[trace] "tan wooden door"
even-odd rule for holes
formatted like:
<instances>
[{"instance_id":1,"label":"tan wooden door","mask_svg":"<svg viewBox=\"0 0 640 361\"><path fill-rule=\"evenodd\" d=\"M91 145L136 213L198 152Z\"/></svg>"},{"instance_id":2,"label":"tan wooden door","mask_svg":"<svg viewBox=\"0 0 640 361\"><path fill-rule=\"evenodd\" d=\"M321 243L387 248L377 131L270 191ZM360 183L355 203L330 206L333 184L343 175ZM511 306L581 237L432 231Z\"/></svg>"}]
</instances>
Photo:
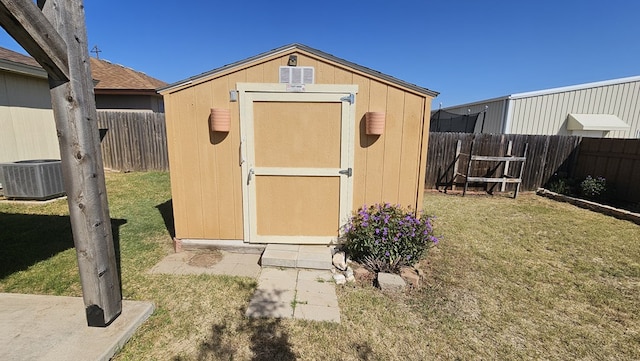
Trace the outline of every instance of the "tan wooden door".
<instances>
[{"instance_id":1,"label":"tan wooden door","mask_svg":"<svg viewBox=\"0 0 640 361\"><path fill-rule=\"evenodd\" d=\"M353 134L354 130L355 86L317 86L305 85L304 91L292 91L284 84L238 84L240 96L245 215L244 219L245 241L256 243L323 244L334 242L338 235L340 226L350 214L352 200Z\"/></svg>"}]
</instances>

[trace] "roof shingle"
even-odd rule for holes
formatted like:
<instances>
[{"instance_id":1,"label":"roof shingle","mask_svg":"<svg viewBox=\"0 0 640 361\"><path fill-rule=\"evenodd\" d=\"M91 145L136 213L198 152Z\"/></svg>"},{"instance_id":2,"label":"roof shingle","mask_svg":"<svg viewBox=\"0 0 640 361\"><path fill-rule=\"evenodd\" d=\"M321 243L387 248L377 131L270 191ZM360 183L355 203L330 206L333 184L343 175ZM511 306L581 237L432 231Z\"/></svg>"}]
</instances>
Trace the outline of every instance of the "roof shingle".
<instances>
[{"instance_id":1,"label":"roof shingle","mask_svg":"<svg viewBox=\"0 0 640 361\"><path fill-rule=\"evenodd\" d=\"M5 48L0 47L0 59L6 60L22 64L42 68L39 64L34 58L15 52Z\"/></svg>"},{"instance_id":2,"label":"roof shingle","mask_svg":"<svg viewBox=\"0 0 640 361\"><path fill-rule=\"evenodd\" d=\"M91 58L91 62L92 76L97 82L94 89L101 89L154 90L167 84L167 83L149 76L145 74L123 66L101 59Z\"/></svg>"},{"instance_id":3,"label":"roof shingle","mask_svg":"<svg viewBox=\"0 0 640 361\"><path fill-rule=\"evenodd\" d=\"M149 76L141 72L104 60L94 58L90 58L92 74L92 78L97 81L95 88L97 90L120 90L153 91L155 94L155 89L167 85L167 83ZM35 67L42 69L36 60L31 57L0 47L0 59L24 65Z\"/></svg>"}]
</instances>

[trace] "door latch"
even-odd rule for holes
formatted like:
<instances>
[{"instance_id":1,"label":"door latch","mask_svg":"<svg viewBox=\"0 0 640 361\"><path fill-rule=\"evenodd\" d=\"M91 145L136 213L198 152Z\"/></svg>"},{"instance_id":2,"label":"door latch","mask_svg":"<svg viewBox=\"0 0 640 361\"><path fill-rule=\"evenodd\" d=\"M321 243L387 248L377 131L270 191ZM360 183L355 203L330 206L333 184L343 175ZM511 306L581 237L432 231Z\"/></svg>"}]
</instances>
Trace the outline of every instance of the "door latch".
<instances>
[{"instance_id":1,"label":"door latch","mask_svg":"<svg viewBox=\"0 0 640 361\"><path fill-rule=\"evenodd\" d=\"M253 175L255 175L255 172L253 168L250 168L248 172L247 185L249 185L251 181Z\"/></svg>"},{"instance_id":2,"label":"door latch","mask_svg":"<svg viewBox=\"0 0 640 361\"><path fill-rule=\"evenodd\" d=\"M340 169L339 174L346 175L349 177L351 177L353 172L352 173L352 168L347 168L349 169L341 170Z\"/></svg>"}]
</instances>

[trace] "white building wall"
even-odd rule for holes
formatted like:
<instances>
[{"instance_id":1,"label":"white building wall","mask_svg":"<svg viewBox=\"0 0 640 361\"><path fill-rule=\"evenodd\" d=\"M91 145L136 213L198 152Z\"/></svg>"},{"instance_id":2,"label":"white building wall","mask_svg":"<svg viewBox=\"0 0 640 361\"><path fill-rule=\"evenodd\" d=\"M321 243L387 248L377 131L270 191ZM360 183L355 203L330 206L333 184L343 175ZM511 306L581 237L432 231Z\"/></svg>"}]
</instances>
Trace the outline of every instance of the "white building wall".
<instances>
[{"instance_id":1,"label":"white building wall","mask_svg":"<svg viewBox=\"0 0 640 361\"><path fill-rule=\"evenodd\" d=\"M31 159L60 159L59 149L47 78L40 78L7 72L0 72L0 162L6 162Z\"/></svg>"},{"instance_id":2,"label":"white building wall","mask_svg":"<svg viewBox=\"0 0 640 361\"><path fill-rule=\"evenodd\" d=\"M519 134L572 135L566 128L568 113L603 114L611 114L615 115L629 125L630 129L626 131L613 131L605 133L605 137L614 138L640 138L640 76L620 83L607 82L593 83L593 86L577 89L579 86L539 92L526 93L511 96L511 112L508 133Z\"/></svg>"},{"instance_id":3,"label":"white building wall","mask_svg":"<svg viewBox=\"0 0 640 361\"><path fill-rule=\"evenodd\" d=\"M604 136L610 138L640 138L640 76L632 77L525 93L444 108L445 111L460 114L466 114L470 108L471 113L483 112L485 105L489 106L483 132L489 133L534 134L545 135L569 135L574 134L566 129L568 114L572 113L599 114L613 114L630 126L630 130L605 132ZM480 117L474 132L480 132L482 115Z\"/></svg>"}]
</instances>

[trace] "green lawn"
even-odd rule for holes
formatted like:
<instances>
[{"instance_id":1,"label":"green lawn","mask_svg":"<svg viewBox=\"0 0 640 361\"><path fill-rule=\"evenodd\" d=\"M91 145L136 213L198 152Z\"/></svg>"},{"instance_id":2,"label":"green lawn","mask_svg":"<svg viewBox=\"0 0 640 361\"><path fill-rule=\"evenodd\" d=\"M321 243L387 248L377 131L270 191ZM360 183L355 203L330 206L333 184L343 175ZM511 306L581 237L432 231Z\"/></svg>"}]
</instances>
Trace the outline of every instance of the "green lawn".
<instances>
[{"instance_id":1,"label":"green lawn","mask_svg":"<svg viewBox=\"0 0 640 361\"><path fill-rule=\"evenodd\" d=\"M425 211L436 216L436 231L444 238L421 265L426 272L423 287L397 296L384 295L370 285L337 286L342 315L341 325L293 320L247 320L242 314L256 286L254 279L222 276L172 276L147 274L148 270L171 250L171 240L162 215L170 201L169 178L167 173L107 173L111 217L118 236L122 265L124 298L154 301L157 310L117 356L117 360L307 360L545 359L626 360L640 359L640 226L526 193L514 200L503 196L460 196L428 192L425 197ZM80 296L81 292L65 200L43 205L20 205L0 203L0 291Z\"/></svg>"}]
</instances>

